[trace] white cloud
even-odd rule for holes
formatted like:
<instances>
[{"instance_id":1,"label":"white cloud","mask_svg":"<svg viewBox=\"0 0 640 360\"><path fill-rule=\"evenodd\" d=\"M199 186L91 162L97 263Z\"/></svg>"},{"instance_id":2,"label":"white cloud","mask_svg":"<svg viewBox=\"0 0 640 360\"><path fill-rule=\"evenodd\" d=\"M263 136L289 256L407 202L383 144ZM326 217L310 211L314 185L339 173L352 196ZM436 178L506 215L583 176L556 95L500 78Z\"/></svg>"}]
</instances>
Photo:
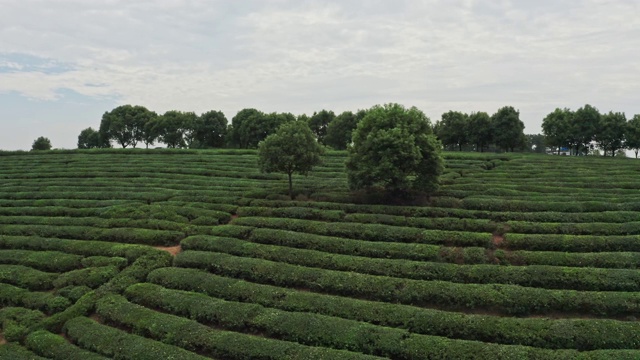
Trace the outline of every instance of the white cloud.
<instances>
[{"instance_id":1,"label":"white cloud","mask_svg":"<svg viewBox=\"0 0 640 360\"><path fill-rule=\"evenodd\" d=\"M0 62L0 94L17 92L31 98L62 102L60 88L93 97L116 97L123 103L141 104L158 111L177 109L201 111L221 108L230 119L240 108L255 107L270 111L311 112L325 107L339 111L392 101L420 107L435 121L446 110L494 112L499 106L510 105L520 109L528 131L537 132L542 118L556 107L577 107L589 102L601 109L640 113L635 96L640 91L640 19L635 16L640 8L637 1L494 1L484 0L436 1L304 1L156 1L4 0L0 17L0 53L28 54L71 66L63 72L51 72L29 68L28 64Z\"/></svg>"}]
</instances>

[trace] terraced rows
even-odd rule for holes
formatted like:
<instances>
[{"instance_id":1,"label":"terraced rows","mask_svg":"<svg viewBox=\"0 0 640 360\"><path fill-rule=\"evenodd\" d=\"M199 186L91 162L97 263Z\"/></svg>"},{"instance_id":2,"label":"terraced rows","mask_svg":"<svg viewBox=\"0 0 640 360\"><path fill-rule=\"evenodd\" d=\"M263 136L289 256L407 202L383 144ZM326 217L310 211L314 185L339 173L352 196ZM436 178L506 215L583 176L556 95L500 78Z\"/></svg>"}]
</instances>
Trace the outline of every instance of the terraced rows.
<instances>
[{"instance_id":1,"label":"terraced rows","mask_svg":"<svg viewBox=\"0 0 640 360\"><path fill-rule=\"evenodd\" d=\"M0 321L3 330L0 358L23 359L157 359L161 358L198 359L399 359L464 358L600 359L640 357L640 326L636 319L640 311L640 201L637 163L630 159L570 158L566 157L449 153L441 190L424 206L370 205L348 193L344 171L345 153L329 152L323 165L306 178L295 177L296 201L288 200L285 176L259 174L252 151L99 150L34 153L0 153Z\"/></svg>"}]
</instances>

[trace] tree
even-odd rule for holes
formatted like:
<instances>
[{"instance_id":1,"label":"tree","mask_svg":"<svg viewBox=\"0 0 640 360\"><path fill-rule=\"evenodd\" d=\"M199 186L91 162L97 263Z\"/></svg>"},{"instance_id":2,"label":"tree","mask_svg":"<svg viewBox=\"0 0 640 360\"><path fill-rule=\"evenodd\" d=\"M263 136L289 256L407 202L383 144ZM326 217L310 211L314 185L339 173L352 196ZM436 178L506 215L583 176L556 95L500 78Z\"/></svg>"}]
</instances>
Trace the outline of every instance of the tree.
<instances>
[{"instance_id":1,"label":"tree","mask_svg":"<svg viewBox=\"0 0 640 360\"><path fill-rule=\"evenodd\" d=\"M52 147L51 143L49 139L41 136L36 139L32 144L32 151L35 150L50 150Z\"/></svg>"},{"instance_id":2,"label":"tree","mask_svg":"<svg viewBox=\"0 0 640 360\"><path fill-rule=\"evenodd\" d=\"M626 128L626 132L625 134L626 140L625 144L628 149L634 150L636 159L638 157L638 153L640 150L640 115L636 114L633 118L628 121Z\"/></svg>"},{"instance_id":3,"label":"tree","mask_svg":"<svg viewBox=\"0 0 640 360\"><path fill-rule=\"evenodd\" d=\"M260 122L264 114L256 109L250 108L246 108L239 111L232 119L232 123L228 133L228 139L227 141L231 147L249 148L249 137L247 133L247 128L249 123Z\"/></svg>"},{"instance_id":4,"label":"tree","mask_svg":"<svg viewBox=\"0 0 640 360\"><path fill-rule=\"evenodd\" d=\"M388 191L400 195L412 190L430 193L436 191L439 185L439 176L443 171L444 166L441 154L441 143L432 133L430 121L421 111L414 107L408 109L398 104L387 104L383 106L378 105L371 108L359 123L353 134L353 144L348 148L349 156L346 162L349 186L353 190L382 186Z\"/></svg>"},{"instance_id":5,"label":"tree","mask_svg":"<svg viewBox=\"0 0 640 360\"><path fill-rule=\"evenodd\" d=\"M289 194L292 200L293 198L292 174L307 175L310 170L315 166L321 164L321 159L324 149L316 140L314 134L305 122L295 121L285 123L279 127L275 133L268 136L258 144L258 164L261 171L266 173L277 172L288 174Z\"/></svg>"},{"instance_id":6,"label":"tree","mask_svg":"<svg viewBox=\"0 0 640 360\"><path fill-rule=\"evenodd\" d=\"M547 145L557 148L558 155L563 147L571 147L575 141L575 137L571 133L571 127L573 112L566 108L562 109L556 108L553 112L549 114L543 119L542 126L543 133L545 137Z\"/></svg>"},{"instance_id":7,"label":"tree","mask_svg":"<svg viewBox=\"0 0 640 360\"><path fill-rule=\"evenodd\" d=\"M192 112L184 112L173 110L164 113L158 120L155 130L157 132L159 140L166 144L170 148L181 148L186 147L187 143L184 136L188 126L197 116Z\"/></svg>"},{"instance_id":8,"label":"tree","mask_svg":"<svg viewBox=\"0 0 640 360\"><path fill-rule=\"evenodd\" d=\"M142 141L143 137L145 124L149 121L154 118L154 113L142 106L123 105L103 114L100 130L103 136L110 140L112 139L119 143L124 148L130 145L135 148L138 142Z\"/></svg>"},{"instance_id":9,"label":"tree","mask_svg":"<svg viewBox=\"0 0 640 360\"><path fill-rule=\"evenodd\" d=\"M491 118L486 112L475 112L470 115L467 123L468 141L476 146L476 151L483 152L485 148L493 142L493 132Z\"/></svg>"},{"instance_id":10,"label":"tree","mask_svg":"<svg viewBox=\"0 0 640 360\"><path fill-rule=\"evenodd\" d=\"M462 150L463 145L467 144L469 139L468 132L468 115L457 111L450 111L443 114L442 115L441 121L436 124L436 134L444 146L448 146L457 147L460 152Z\"/></svg>"},{"instance_id":11,"label":"tree","mask_svg":"<svg viewBox=\"0 0 640 360\"><path fill-rule=\"evenodd\" d=\"M366 110L359 110L356 114L350 111L346 111L340 114L332 121L331 121L327 127L327 132L324 140L325 145L329 146L337 150L345 150L350 143L351 143L353 130L357 127L358 122L366 115Z\"/></svg>"},{"instance_id":12,"label":"tree","mask_svg":"<svg viewBox=\"0 0 640 360\"><path fill-rule=\"evenodd\" d=\"M610 111L610 112L601 116L597 131L594 138L599 147L603 149L605 155L616 156L616 152L624 147L625 135L627 128L627 120L625 114L620 112L615 113Z\"/></svg>"},{"instance_id":13,"label":"tree","mask_svg":"<svg viewBox=\"0 0 640 360\"><path fill-rule=\"evenodd\" d=\"M152 116L150 118L145 124L143 128L142 136L141 141L145 144L145 148L149 149L149 145L151 145L159 138L160 134L159 135L160 127L160 117L154 112L152 112Z\"/></svg>"},{"instance_id":14,"label":"tree","mask_svg":"<svg viewBox=\"0 0 640 360\"><path fill-rule=\"evenodd\" d=\"M195 123L195 139L197 147L202 148L219 148L224 146L224 141L227 131L227 127L228 121L224 114L220 111L212 111L214 110L203 113L199 116Z\"/></svg>"},{"instance_id":15,"label":"tree","mask_svg":"<svg viewBox=\"0 0 640 360\"><path fill-rule=\"evenodd\" d=\"M545 153L546 147L546 140L544 135L540 134L525 134L526 144L525 149L527 152L540 153Z\"/></svg>"},{"instance_id":16,"label":"tree","mask_svg":"<svg viewBox=\"0 0 640 360\"><path fill-rule=\"evenodd\" d=\"M570 133L574 139L572 142L575 147L575 155L587 152L591 143L595 138L599 125L601 122L601 114L596 108L588 104L583 107L575 111L574 115L571 119L570 124Z\"/></svg>"},{"instance_id":17,"label":"tree","mask_svg":"<svg viewBox=\"0 0 640 360\"><path fill-rule=\"evenodd\" d=\"M493 134L494 141L497 146L505 151L514 151L515 148L521 148L525 146L524 123L519 118L519 112L509 105L501 108L492 116Z\"/></svg>"},{"instance_id":18,"label":"tree","mask_svg":"<svg viewBox=\"0 0 640 360\"><path fill-rule=\"evenodd\" d=\"M100 136L99 132L90 127L89 128L82 130L78 137L78 149L86 149L97 148L101 147L101 143Z\"/></svg>"},{"instance_id":19,"label":"tree","mask_svg":"<svg viewBox=\"0 0 640 360\"><path fill-rule=\"evenodd\" d=\"M333 111L321 110L320 112L316 112L309 118L308 123L310 128L317 138L320 143L325 144L325 138L327 133L327 129L329 125L336 117Z\"/></svg>"}]
</instances>

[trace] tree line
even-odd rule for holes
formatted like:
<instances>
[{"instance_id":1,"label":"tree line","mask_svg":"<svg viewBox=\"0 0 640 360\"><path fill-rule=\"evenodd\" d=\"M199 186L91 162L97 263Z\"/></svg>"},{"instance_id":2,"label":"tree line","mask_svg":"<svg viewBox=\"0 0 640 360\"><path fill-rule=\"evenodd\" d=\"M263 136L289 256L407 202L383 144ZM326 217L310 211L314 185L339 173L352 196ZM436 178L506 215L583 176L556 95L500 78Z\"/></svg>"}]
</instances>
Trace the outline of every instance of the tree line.
<instances>
[{"instance_id":1,"label":"tree line","mask_svg":"<svg viewBox=\"0 0 640 360\"><path fill-rule=\"evenodd\" d=\"M559 153L563 149L570 150L571 155L585 155L596 148L602 149L605 156L615 156L619 150L629 149L634 150L636 159L640 150L640 115L636 114L633 118L627 120L625 113L611 111L602 115L598 109L586 103L586 105L574 111L567 108L557 108L543 119L542 126L543 132L546 138L546 143Z\"/></svg>"},{"instance_id":2,"label":"tree line","mask_svg":"<svg viewBox=\"0 0 640 360\"><path fill-rule=\"evenodd\" d=\"M319 144L338 150L345 150L352 141L352 133L370 110L345 111L337 115L331 110L321 110L310 116L304 114L296 116L290 113L267 113L251 108L242 109L234 116L230 125L222 111L209 111L197 116L194 112L168 111L160 115L142 106L124 105L104 113L99 129L88 128L83 130L78 137L78 149L110 147L112 142L124 147L135 147L143 143L147 148L157 142L161 142L172 148L257 148L259 143L284 124L297 121L307 123ZM469 115L455 111L444 113L441 120L432 125L432 130L445 146L451 149L484 151L494 149L509 151L526 148L527 138L523 132L525 126L519 118L519 112L510 106L505 106L491 116L484 112L477 112Z\"/></svg>"}]
</instances>

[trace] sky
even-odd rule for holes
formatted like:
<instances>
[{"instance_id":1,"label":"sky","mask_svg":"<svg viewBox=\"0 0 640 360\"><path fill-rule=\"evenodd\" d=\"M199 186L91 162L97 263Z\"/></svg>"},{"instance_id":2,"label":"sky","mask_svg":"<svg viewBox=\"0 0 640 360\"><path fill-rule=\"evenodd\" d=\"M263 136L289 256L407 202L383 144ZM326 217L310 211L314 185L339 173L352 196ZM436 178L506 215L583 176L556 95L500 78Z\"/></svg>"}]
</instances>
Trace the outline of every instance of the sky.
<instances>
[{"instance_id":1,"label":"sky","mask_svg":"<svg viewBox=\"0 0 640 360\"><path fill-rule=\"evenodd\" d=\"M50 139L54 148L75 148L80 131L88 127L98 128L103 113L123 104L141 105L159 113L171 110L194 111L222 110L229 120L242 108L302 114L327 109L337 113L392 102L420 108L435 123L446 110L495 112L504 105L518 109L527 133L539 133L543 117L558 107L575 109L590 103L602 112L621 111L629 118L640 111L640 1L576 0L395 0L343 1L289 0L165 0L161 1L81 0L0 0L0 150L30 149L33 140L42 135Z\"/></svg>"}]
</instances>

